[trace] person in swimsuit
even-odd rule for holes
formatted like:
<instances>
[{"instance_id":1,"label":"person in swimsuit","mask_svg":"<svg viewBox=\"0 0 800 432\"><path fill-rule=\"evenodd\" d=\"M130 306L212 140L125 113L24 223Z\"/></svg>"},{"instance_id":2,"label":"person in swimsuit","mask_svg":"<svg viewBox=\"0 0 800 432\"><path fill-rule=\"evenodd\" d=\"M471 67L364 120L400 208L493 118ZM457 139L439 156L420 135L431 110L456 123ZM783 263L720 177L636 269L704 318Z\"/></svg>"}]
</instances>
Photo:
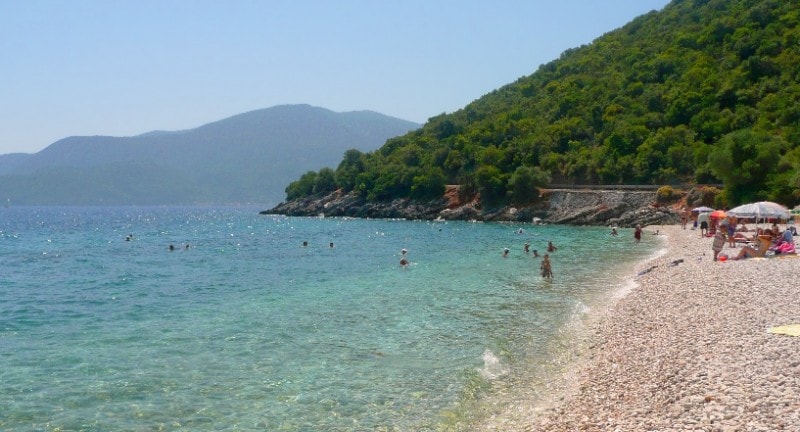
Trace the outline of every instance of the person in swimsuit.
<instances>
[{"instance_id":1,"label":"person in swimsuit","mask_svg":"<svg viewBox=\"0 0 800 432\"><path fill-rule=\"evenodd\" d=\"M552 279L553 277L551 264L548 253L543 256L543 260L540 267L541 271L541 276L546 279Z\"/></svg>"}]
</instances>

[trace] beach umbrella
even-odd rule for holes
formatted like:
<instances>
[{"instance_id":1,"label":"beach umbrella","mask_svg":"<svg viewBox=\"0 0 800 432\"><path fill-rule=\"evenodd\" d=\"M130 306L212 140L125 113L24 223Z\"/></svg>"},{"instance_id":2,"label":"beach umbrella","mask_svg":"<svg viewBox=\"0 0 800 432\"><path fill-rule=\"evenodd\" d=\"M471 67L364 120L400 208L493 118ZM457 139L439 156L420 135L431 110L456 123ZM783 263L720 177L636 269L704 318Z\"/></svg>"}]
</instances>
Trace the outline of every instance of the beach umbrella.
<instances>
[{"instance_id":1,"label":"beach umbrella","mask_svg":"<svg viewBox=\"0 0 800 432\"><path fill-rule=\"evenodd\" d=\"M791 214L794 215L800 215L800 205L798 205L791 210Z\"/></svg>"},{"instance_id":2,"label":"beach umbrella","mask_svg":"<svg viewBox=\"0 0 800 432\"><path fill-rule=\"evenodd\" d=\"M700 206L700 207L693 208L692 211L698 213L713 212L715 209L708 207L704 206Z\"/></svg>"},{"instance_id":3,"label":"beach umbrella","mask_svg":"<svg viewBox=\"0 0 800 432\"><path fill-rule=\"evenodd\" d=\"M711 212L709 216L712 218L717 219L722 219L726 217L727 216L725 211L721 210L716 210L712 212Z\"/></svg>"},{"instance_id":4,"label":"beach umbrella","mask_svg":"<svg viewBox=\"0 0 800 432\"><path fill-rule=\"evenodd\" d=\"M789 210L785 207L777 203L766 201L746 204L730 209L727 213L734 216L744 218L769 218L788 219L791 215Z\"/></svg>"}]
</instances>

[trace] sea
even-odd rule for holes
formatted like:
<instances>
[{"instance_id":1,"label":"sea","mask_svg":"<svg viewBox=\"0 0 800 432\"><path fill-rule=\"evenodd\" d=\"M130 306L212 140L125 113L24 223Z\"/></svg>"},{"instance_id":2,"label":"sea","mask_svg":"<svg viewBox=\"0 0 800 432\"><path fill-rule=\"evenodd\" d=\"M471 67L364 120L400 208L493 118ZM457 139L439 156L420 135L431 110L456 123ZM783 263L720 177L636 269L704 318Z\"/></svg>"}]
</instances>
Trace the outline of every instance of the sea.
<instances>
[{"instance_id":1,"label":"sea","mask_svg":"<svg viewBox=\"0 0 800 432\"><path fill-rule=\"evenodd\" d=\"M500 412L521 409L553 396L553 385L581 348L588 318L635 282L635 265L658 251L662 244L652 235L635 244L632 229L623 227L615 238L608 228L509 223L447 222L260 215L253 207L16 207L0 208L0 431L461 431L489 421ZM558 249L550 254L554 279L540 277L540 262L550 240Z\"/></svg>"}]
</instances>

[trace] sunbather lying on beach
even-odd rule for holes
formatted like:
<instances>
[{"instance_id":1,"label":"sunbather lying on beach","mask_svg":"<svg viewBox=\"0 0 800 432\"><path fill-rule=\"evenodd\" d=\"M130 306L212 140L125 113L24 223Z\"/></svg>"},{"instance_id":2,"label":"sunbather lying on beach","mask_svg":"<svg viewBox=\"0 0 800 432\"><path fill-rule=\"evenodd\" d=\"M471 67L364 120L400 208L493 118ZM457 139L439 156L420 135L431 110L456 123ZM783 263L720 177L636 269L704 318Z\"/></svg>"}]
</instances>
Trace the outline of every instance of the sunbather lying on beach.
<instances>
[{"instance_id":1,"label":"sunbather lying on beach","mask_svg":"<svg viewBox=\"0 0 800 432\"><path fill-rule=\"evenodd\" d=\"M757 242L757 249L749 246L744 246L737 256L733 258L735 260L752 257L763 257L771 245L771 237L767 235L759 235Z\"/></svg>"}]
</instances>

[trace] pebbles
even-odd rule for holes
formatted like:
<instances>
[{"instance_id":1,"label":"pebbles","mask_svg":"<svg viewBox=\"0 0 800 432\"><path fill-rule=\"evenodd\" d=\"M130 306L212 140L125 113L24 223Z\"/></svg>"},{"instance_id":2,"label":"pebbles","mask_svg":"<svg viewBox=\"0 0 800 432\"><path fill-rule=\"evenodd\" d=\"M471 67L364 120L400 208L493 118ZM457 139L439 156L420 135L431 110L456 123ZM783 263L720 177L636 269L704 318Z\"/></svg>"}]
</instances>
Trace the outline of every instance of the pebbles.
<instances>
[{"instance_id":1,"label":"pebbles","mask_svg":"<svg viewBox=\"0 0 800 432\"><path fill-rule=\"evenodd\" d=\"M800 338L766 333L768 327L800 322L800 258L792 257L721 262L711 261L711 239L699 238L696 231L682 229L678 226L659 226L668 250L665 255L641 265L639 270L652 269L636 278L639 285L613 305L597 328L597 342L591 349L588 362L572 373L575 377L574 389L557 405L530 417L525 425L515 425L515 430L556 431L753 431L800 430ZM730 254L737 252L732 249L723 251Z\"/></svg>"}]
</instances>

